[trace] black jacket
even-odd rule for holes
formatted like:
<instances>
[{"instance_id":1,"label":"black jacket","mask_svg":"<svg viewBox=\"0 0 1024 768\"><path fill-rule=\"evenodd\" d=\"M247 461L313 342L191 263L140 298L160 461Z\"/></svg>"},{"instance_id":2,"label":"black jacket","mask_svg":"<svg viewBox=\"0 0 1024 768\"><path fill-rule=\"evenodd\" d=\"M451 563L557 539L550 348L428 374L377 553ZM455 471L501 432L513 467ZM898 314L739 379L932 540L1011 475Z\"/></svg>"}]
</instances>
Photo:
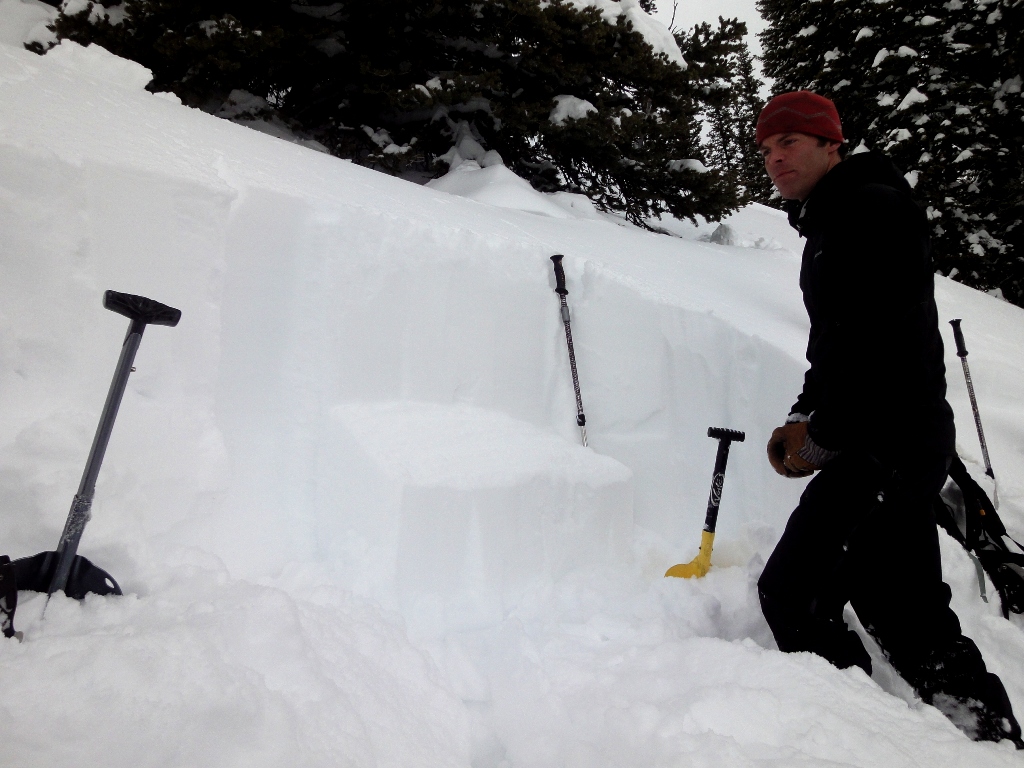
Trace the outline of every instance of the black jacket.
<instances>
[{"instance_id":1,"label":"black jacket","mask_svg":"<svg viewBox=\"0 0 1024 768\"><path fill-rule=\"evenodd\" d=\"M947 401L942 339L939 333L927 219L912 198L909 184L886 156L863 152L841 162L822 178L805 202L790 207L790 222L806 239L799 280L811 325L807 353L809 365L802 392L791 412L810 415L809 434L818 445L830 450L866 449L881 459L898 460L910 452L954 454L955 431L952 411Z\"/></svg>"}]
</instances>

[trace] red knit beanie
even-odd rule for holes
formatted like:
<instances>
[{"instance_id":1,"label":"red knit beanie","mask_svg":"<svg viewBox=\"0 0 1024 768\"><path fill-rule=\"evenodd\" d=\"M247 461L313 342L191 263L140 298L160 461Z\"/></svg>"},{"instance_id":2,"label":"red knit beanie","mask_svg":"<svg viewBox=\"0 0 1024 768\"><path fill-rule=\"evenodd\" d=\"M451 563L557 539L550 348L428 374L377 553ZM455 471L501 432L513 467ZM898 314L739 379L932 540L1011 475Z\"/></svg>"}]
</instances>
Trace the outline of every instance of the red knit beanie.
<instances>
[{"instance_id":1,"label":"red knit beanie","mask_svg":"<svg viewBox=\"0 0 1024 768\"><path fill-rule=\"evenodd\" d=\"M756 143L758 147L767 138L778 133L797 132L840 142L844 141L840 119L834 103L829 99L807 90L801 90L781 94L772 98L760 113L756 127Z\"/></svg>"}]
</instances>

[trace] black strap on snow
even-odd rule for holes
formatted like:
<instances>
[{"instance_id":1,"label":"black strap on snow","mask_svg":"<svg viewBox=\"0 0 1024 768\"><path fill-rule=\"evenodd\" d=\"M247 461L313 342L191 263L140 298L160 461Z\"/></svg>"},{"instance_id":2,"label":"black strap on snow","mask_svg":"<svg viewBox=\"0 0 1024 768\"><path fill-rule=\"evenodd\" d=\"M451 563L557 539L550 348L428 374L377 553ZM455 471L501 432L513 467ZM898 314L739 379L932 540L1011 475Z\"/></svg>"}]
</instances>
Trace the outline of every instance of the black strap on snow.
<instances>
[{"instance_id":1,"label":"black strap on snow","mask_svg":"<svg viewBox=\"0 0 1024 768\"><path fill-rule=\"evenodd\" d=\"M74 555L64 591L67 596L81 601L89 592L100 595L121 595L122 591L111 575L81 555ZM58 553L53 551L45 551L32 556L16 560L10 565L15 573L19 589L47 593L58 559Z\"/></svg>"},{"instance_id":2,"label":"black strap on snow","mask_svg":"<svg viewBox=\"0 0 1024 768\"><path fill-rule=\"evenodd\" d=\"M1003 615L1008 618L1009 612L1024 613L1024 547L1009 536L991 501L985 492L969 473L959 457L954 456L948 474L956 488L947 486L935 507L937 523L962 545L988 575L1000 596ZM1012 541L1022 552L1014 552L1010 547Z\"/></svg>"}]
</instances>

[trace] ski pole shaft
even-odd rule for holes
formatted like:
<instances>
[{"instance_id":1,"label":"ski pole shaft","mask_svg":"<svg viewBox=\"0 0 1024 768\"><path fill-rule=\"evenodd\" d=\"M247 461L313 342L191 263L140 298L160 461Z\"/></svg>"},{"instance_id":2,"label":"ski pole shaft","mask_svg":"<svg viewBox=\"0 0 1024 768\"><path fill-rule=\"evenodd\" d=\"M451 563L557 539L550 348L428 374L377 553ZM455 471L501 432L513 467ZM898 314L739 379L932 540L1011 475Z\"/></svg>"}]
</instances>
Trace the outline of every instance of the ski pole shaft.
<instances>
[{"instance_id":1,"label":"ski pole shaft","mask_svg":"<svg viewBox=\"0 0 1024 768\"><path fill-rule=\"evenodd\" d=\"M174 326L180 318L180 311L143 297L107 291L104 297L104 307L129 317L131 321L126 335L77 493L74 498L57 549L57 563L47 591L49 595L66 588L68 578L84 528L90 518L96 482L138 348L147 323Z\"/></svg>"},{"instance_id":2,"label":"ski pole shaft","mask_svg":"<svg viewBox=\"0 0 1024 768\"><path fill-rule=\"evenodd\" d=\"M584 413L571 333L570 316L566 298L568 291L566 287L564 270L561 263L564 255L555 255L550 258L553 263L556 280L556 286L555 291L560 297L561 316L565 332L572 377L577 407L577 423L581 432L582 443L585 447L588 445L586 428L586 418Z\"/></svg>"},{"instance_id":3,"label":"ski pole shaft","mask_svg":"<svg viewBox=\"0 0 1024 768\"><path fill-rule=\"evenodd\" d=\"M957 350L957 354L961 361L967 388L981 447L987 475L994 480L994 474L991 464L978 407L972 379L966 358L968 354L960 325L962 319L954 319L949 322L953 328L954 337Z\"/></svg>"}]
</instances>

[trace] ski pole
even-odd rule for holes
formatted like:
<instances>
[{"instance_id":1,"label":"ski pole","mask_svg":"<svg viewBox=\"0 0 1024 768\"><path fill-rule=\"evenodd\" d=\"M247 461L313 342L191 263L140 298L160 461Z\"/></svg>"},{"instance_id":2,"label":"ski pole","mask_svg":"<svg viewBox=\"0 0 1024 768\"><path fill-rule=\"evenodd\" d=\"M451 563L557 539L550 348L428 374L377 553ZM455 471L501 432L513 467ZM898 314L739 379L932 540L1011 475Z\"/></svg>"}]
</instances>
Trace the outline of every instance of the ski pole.
<instances>
[{"instance_id":1,"label":"ski pole","mask_svg":"<svg viewBox=\"0 0 1024 768\"><path fill-rule=\"evenodd\" d=\"M719 439L713 478L698 555L690 563L673 565L665 574L666 577L678 577L682 578L703 577L710 570L712 549L725 474L731 442L744 442L746 433L723 428L709 428L708 437Z\"/></svg>"},{"instance_id":2,"label":"ski pole","mask_svg":"<svg viewBox=\"0 0 1024 768\"><path fill-rule=\"evenodd\" d=\"M586 419L583 408L572 339L570 324L570 315L566 297L568 293L566 286L564 271L561 262L563 255L555 255L550 258L553 263L556 280L555 292L560 296L561 316L565 331L577 408L577 423L580 428L583 447L588 446L586 427Z\"/></svg>"},{"instance_id":3,"label":"ski pole","mask_svg":"<svg viewBox=\"0 0 1024 768\"><path fill-rule=\"evenodd\" d=\"M177 324L181 315L180 311L147 298L108 290L104 295L104 308L127 317L131 320L78 490L72 504L56 552L57 561L47 589L48 596L59 590L66 590L69 575L84 528L90 517L96 482L120 404L146 324L173 326Z\"/></svg>"},{"instance_id":4,"label":"ski pole","mask_svg":"<svg viewBox=\"0 0 1024 768\"><path fill-rule=\"evenodd\" d=\"M952 326L957 350L957 354L961 361L970 400L978 434L987 475L995 481L988 451L969 367L966 359L968 354L960 325L961 319L950 320ZM997 504L995 498L993 504Z\"/></svg>"}]
</instances>

